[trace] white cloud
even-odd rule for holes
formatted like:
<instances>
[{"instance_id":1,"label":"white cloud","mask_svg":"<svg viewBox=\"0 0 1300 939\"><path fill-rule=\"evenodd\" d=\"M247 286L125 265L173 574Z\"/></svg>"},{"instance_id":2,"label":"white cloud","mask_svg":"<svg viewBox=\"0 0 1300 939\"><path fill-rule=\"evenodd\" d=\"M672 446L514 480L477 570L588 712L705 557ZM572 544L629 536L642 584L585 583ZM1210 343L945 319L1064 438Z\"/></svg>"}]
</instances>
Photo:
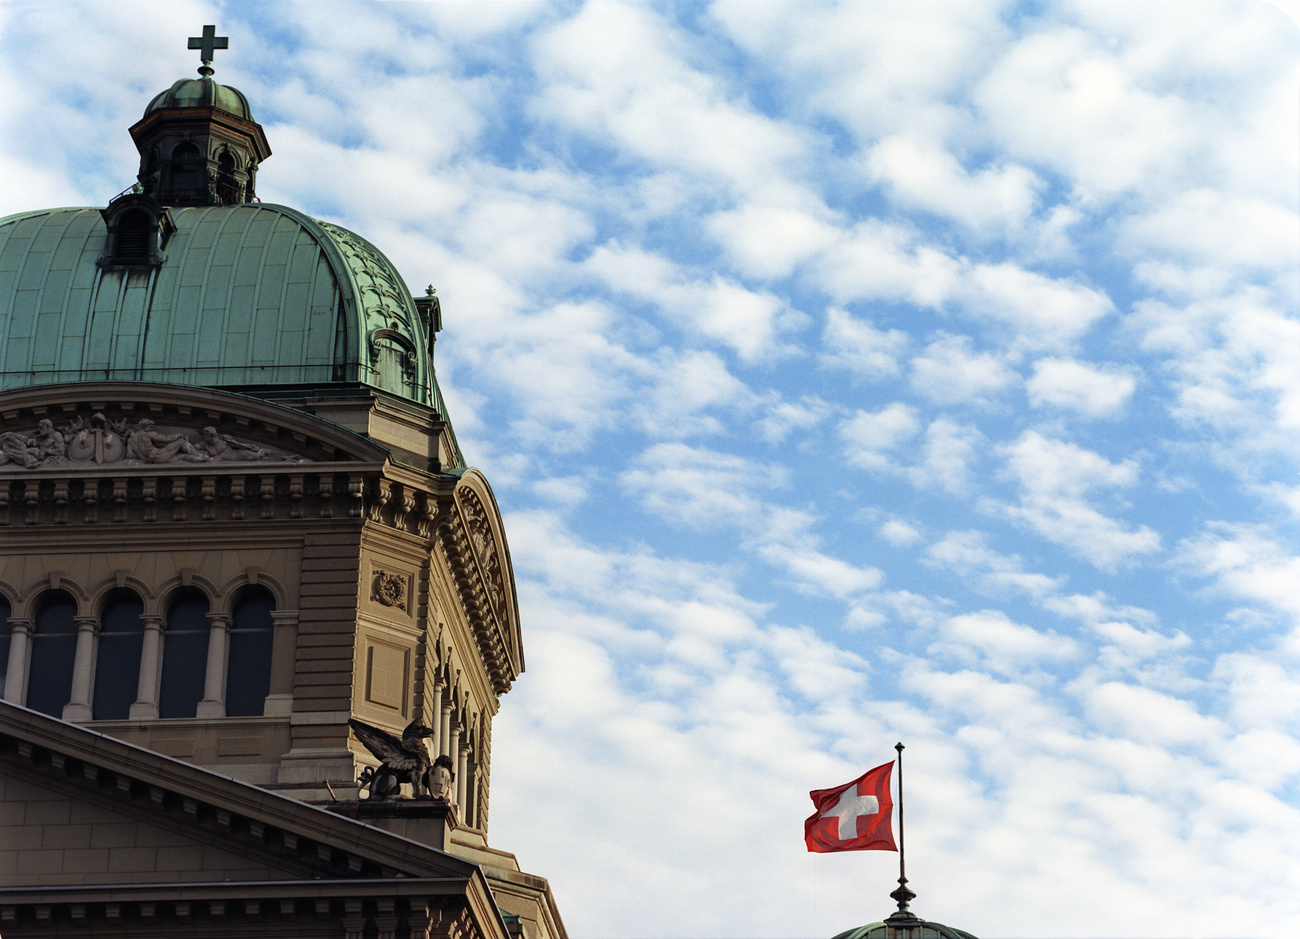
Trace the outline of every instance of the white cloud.
<instances>
[{"instance_id":1,"label":"white cloud","mask_svg":"<svg viewBox=\"0 0 1300 939\"><path fill-rule=\"evenodd\" d=\"M1061 587L1065 579L1026 570L1023 559L1018 555L1004 555L990 548L983 533L976 531L952 531L928 548L926 554L932 561L974 581L979 589L997 594L1013 591L1025 593L1033 597L1043 597L1053 593Z\"/></svg>"},{"instance_id":2,"label":"white cloud","mask_svg":"<svg viewBox=\"0 0 1300 939\"><path fill-rule=\"evenodd\" d=\"M720 358L710 351L684 351L678 354L661 357L650 377L651 389L647 392L643 407L639 408L645 429L653 436L674 437L717 433L724 426L719 414L733 408L748 410L756 405L752 394L745 385L732 375Z\"/></svg>"},{"instance_id":3,"label":"white cloud","mask_svg":"<svg viewBox=\"0 0 1300 939\"><path fill-rule=\"evenodd\" d=\"M972 173L965 169L950 152L916 140L892 135L876 144L867 155L867 170L873 179L886 185L895 200L956 221L976 231L1002 232L1023 225L1035 206L1036 194L1042 183L1030 170L1018 165L987 167Z\"/></svg>"},{"instance_id":4,"label":"white cloud","mask_svg":"<svg viewBox=\"0 0 1300 939\"><path fill-rule=\"evenodd\" d=\"M1132 376L1120 370L1097 367L1069 359L1045 358L1034 363L1034 374L1026 383L1030 403L1036 407L1048 406L1073 411L1088 419L1113 416L1120 412L1133 393L1136 383Z\"/></svg>"},{"instance_id":5,"label":"white cloud","mask_svg":"<svg viewBox=\"0 0 1300 939\"><path fill-rule=\"evenodd\" d=\"M1256 198L1243 198L1208 189L1194 189L1182 193L1154 211L1129 219L1123 236L1124 246L1131 252L1142 257L1169 255L1179 260L1199 265L1227 268L1241 272L1257 269L1273 272L1291 271L1300 250L1300 217L1293 208L1287 208Z\"/></svg>"},{"instance_id":6,"label":"white cloud","mask_svg":"<svg viewBox=\"0 0 1300 939\"><path fill-rule=\"evenodd\" d=\"M1092 718L1105 728L1121 734L1127 739L1174 747L1191 745L1210 748L1221 744L1226 729L1219 720L1202 716L1191 702L1144 687L1115 682L1106 682L1091 686L1084 685L1079 692Z\"/></svg>"},{"instance_id":7,"label":"white cloud","mask_svg":"<svg viewBox=\"0 0 1300 939\"><path fill-rule=\"evenodd\" d=\"M848 369L858 377L873 379L893 376L899 372L899 359L905 352L910 342L909 337L899 329L879 330L868 321L855 318L842 309L831 308L827 310L826 324L822 336L825 352L822 357L823 364Z\"/></svg>"},{"instance_id":8,"label":"white cloud","mask_svg":"<svg viewBox=\"0 0 1300 939\"><path fill-rule=\"evenodd\" d=\"M960 298L974 312L983 318L1013 326L1017 343L1031 349L1061 347L1081 337L1101 318L1113 311L1113 304L1105 293L1070 280L1051 278L1025 269L1018 264L978 264L971 271Z\"/></svg>"},{"instance_id":9,"label":"white cloud","mask_svg":"<svg viewBox=\"0 0 1300 939\"><path fill-rule=\"evenodd\" d=\"M999 508L1006 515L1031 527L1036 532L1102 569L1111 569L1159 549L1160 534L1143 524L1134 528L1101 513L1084 498L1093 489L1129 488L1137 481L1138 467L1132 460L1114 464L1095 452L1027 430L1016 443L1004 448L1009 473L1021 483L1021 499L1018 505Z\"/></svg>"},{"instance_id":10,"label":"white cloud","mask_svg":"<svg viewBox=\"0 0 1300 939\"><path fill-rule=\"evenodd\" d=\"M1027 668L1036 668L1044 663L1070 659L1078 655L1079 649L1074 641L1051 632L1044 632L1013 621L1000 611L986 610L949 618L940 628L942 638L928 647L932 654L950 656L967 665L978 665L1005 675L1018 675Z\"/></svg>"},{"instance_id":11,"label":"white cloud","mask_svg":"<svg viewBox=\"0 0 1300 939\"><path fill-rule=\"evenodd\" d=\"M781 327L792 325L800 319L787 314L782 302L772 294L752 291L736 282L715 274L705 279L693 279L692 275L661 256L614 243L596 248L586 263L588 269L612 288L627 293L655 306L687 331L716 340L734 349L743 360L752 361L777 352L785 345Z\"/></svg>"},{"instance_id":12,"label":"white cloud","mask_svg":"<svg viewBox=\"0 0 1300 939\"><path fill-rule=\"evenodd\" d=\"M890 519L879 526L878 531L882 538L896 547L904 547L915 543L921 540L922 535L915 526L900 519Z\"/></svg>"},{"instance_id":13,"label":"white cloud","mask_svg":"<svg viewBox=\"0 0 1300 939\"><path fill-rule=\"evenodd\" d=\"M1300 559L1262 527L1218 522L1209 524L1200 534L1179 543L1176 556L1181 564L1201 577L1212 581L1216 588L1229 596L1259 603L1293 617L1300 616L1300 594L1294 589L1300 575Z\"/></svg>"},{"instance_id":14,"label":"white cloud","mask_svg":"<svg viewBox=\"0 0 1300 939\"><path fill-rule=\"evenodd\" d=\"M708 219L707 226L710 233L727 251L732 261L743 274L762 280L774 280L788 276L800 265L834 243L838 236L838 226L811 212L791 207L749 203L728 211L716 213Z\"/></svg>"},{"instance_id":15,"label":"white cloud","mask_svg":"<svg viewBox=\"0 0 1300 939\"><path fill-rule=\"evenodd\" d=\"M860 412L840 425L839 433L846 446L846 458L851 464L868 469L886 469L894 466L890 452L915 435L919 429L919 422L913 409L899 402L895 402L876 412Z\"/></svg>"},{"instance_id":16,"label":"white cloud","mask_svg":"<svg viewBox=\"0 0 1300 939\"><path fill-rule=\"evenodd\" d=\"M637 461L635 467L624 472L621 478L625 487L638 494L647 510L664 515L676 523L699 528L750 523L761 507L753 491L757 488L779 485L786 474L777 466L760 464L740 457L678 443L662 443L647 449Z\"/></svg>"},{"instance_id":17,"label":"white cloud","mask_svg":"<svg viewBox=\"0 0 1300 939\"><path fill-rule=\"evenodd\" d=\"M913 484L921 488L937 487L956 494L963 494L967 491L972 467L984 438L977 429L945 418L938 418L927 426L918 462L907 470L906 475Z\"/></svg>"},{"instance_id":18,"label":"white cloud","mask_svg":"<svg viewBox=\"0 0 1300 939\"><path fill-rule=\"evenodd\" d=\"M1150 91L1103 44L1103 39L1076 28L1065 27L1034 32L1019 39L981 81L973 96L990 128L1016 158L1043 164L1068 177L1086 199L1110 199L1125 191L1158 181L1159 174L1176 167L1187 155L1187 128L1197 123L1179 98Z\"/></svg>"},{"instance_id":19,"label":"white cloud","mask_svg":"<svg viewBox=\"0 0 1300 939\"><path fill-rule=\"evenodd\" d=\"M816 397L806 397L797 402L783 401L764 401L760 406L763 415L758 424L764 439L774 443L784 441L793 431L811 429L826 419L832 410L828 403Z\"/></svg>"},{"instance_id":20,"label":"white cloud","mask_svg":"<svg viewBox=\"0 0 1300 939\"><path fill-rule=\"evenodd\" d=\"M552 27L535 45L535 64L546 88L533 105L546 117L586 133L652 165L673 167L702 177L733 185L747 192L762 192L784 177L783 167L807 152L801 133L728 98L728 85L687 63L692 38L673 28L651 8L617 3L592 3Z\"/></svg>"},{"instance_id":21,"label":"white cloud","mask_svg":"<svg viewBox=\"0 0 1300 939\"><path fill-rule=\"evenodd\" d=\"M1016 379L1015 373L996 357L988 353L970 352L971 340L964 336L942 335L911 360L910 376L913 386L932 401L944 404L975 404L986 403L987 397L1005 388Z\"/></svg>"}]
</instances>

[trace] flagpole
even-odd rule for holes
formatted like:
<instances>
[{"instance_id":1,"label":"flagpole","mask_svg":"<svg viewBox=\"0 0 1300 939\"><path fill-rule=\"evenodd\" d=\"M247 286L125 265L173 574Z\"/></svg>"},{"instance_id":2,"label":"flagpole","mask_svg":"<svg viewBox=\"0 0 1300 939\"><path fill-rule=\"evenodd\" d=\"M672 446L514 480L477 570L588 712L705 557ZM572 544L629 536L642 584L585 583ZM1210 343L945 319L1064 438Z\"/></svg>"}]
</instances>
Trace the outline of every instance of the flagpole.
<instances>
[{"instance_id":1,"label":"flagpole","mask_svg":"<svg viewBox=\"0 0 1300 939\"><path fill-rule=\"evenodd\" d=\"M915 914L909 911L908 904L910 900L915 898L916 894L907 887L908 880L905 875L905 850L903 787L903 755L904 745L899 741L895 748L898 754L898 801L900 876L898 880L899 887L889 895L898 902L898 910L889 917L887 921L894 922L901 920L916 920Z\"/></svg>"}]
</instances>

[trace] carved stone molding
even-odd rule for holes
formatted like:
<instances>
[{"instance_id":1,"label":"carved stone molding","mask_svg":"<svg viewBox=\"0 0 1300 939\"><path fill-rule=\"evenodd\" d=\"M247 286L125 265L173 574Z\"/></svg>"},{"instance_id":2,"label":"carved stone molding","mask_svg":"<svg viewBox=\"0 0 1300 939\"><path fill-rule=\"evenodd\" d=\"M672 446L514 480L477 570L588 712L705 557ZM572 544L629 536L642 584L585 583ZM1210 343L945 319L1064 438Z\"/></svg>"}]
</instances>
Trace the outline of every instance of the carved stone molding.
<instances>
[{"instance_id":1,"label":"carved stone molding","mask_svg":"<svg viewBox=\"0 0 1300 939\"><path fill-rule=\"evenodd\" d=\"M150 418L110 420L101 410L87 416L80 414L61 424L43 417L34 428L0 433L0 471L49 470L103 466L123 467L161 465L290 462L311 462L307 458L276 447L256 444L245 438L221 432L213 425L196 429L179 426L159 426Z\"/></svg>"},{"instance_id":2,"label":"carved stone molding","mask_svg":"<svg viewBox=\"0 0 1300 939\"><path fill-rule=\"evenodd\" d=\"M509 690L513 678L504 638L508 626L497 551L480 502L467 489L458 489L458 511L446 512L439 529L439 546L446 561L475 637L478 650L496 692L502 694ZM487 564L481 559L480 554L492 559ZM493 599L498 590L502 599Z\"/></svg>"},{"instance_id":3,"label":"carved stone molding","mask_svg":"<svg viewBox=\"0 0 1300 939\"><path fill-rule=\"evenodd\" d=\"M361 491L364 484L363 474L304 469L322 464L258 464L251 472L235 463L219 467L211 462L202 467L179 464L157 473L133 469L120 475L102 475L98 472L69 474L70 466L62 466L63 472L43 472L18 478L0 475L0 528L7 526L188 523L349 517L361 517L359 500L345 509L335 493Z\"/></svg>"},{"instance_id":4,"label":"carved stone molding","mask_svg":"<svg viewBox=\"0 0 1300 939\"><path fill-rule=\"evenodd\" d=\"M504 583L494 537L485 512L478 498L472 491L464 490L461 501L461 514L464 519L470 544L475 557L483 571L486 590L493 609L500 614L505 598Z\"/></svg>"}]
</instances>

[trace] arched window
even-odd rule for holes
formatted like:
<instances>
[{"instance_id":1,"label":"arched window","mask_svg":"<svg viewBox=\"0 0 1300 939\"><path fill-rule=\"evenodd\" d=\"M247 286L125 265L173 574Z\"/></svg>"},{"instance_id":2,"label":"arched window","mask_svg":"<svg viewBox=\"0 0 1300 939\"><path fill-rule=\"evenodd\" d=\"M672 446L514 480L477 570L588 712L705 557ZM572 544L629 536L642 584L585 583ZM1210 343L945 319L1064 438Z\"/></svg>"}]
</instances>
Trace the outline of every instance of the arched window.
<instances>
[{"instance_id":1,"label":"arched window","mask_svg":"<svg viewBox=\"0 0 1300 939\"><path fill-rule=\"evenodd\" d=\"M163 718L196 717L197 703L203 698L210 628L207 619L209 604L207 597L197 589L185 589L176 595L169 607L163 645L163 663L158 715Z\"/></svg>"},{"instance_id":2,"label":"arched window","mask_svg":"<svg viewBox=\"0 0 1300 939\"><path fill-rule=\"evenodd\" d=\"M117 240L116 263L124 265L145 265L149 261L151 217L142 209L130 209L122 213L117 222Z\"/></svg>"},{"instance_id":3,"label":"arched window","mask_svg":"<svg viewBox=\"0 0 1300 939\"><path fill-rule=\"evenodd\" d=\"M11 608L8 600L0 596L0 699L4 694L10 642L10 635L9 618L11 614Z\"/></svg>"},{"instance_id":4,"label":"arched window","mask_svg":"<svg viewBox=\"0 0 1300 939\"><path fill-rule=\"evenodd\" d=\"M150 151L145 160L139 179L143 193L152 196L156 194L159 186L158 171L159 161L157 149Z\"/></svg>"},{"instance_id":5,"label":"arched window","mask_svg":"<svg viewBox=\"0 0 1300 939\"><path fill-rule=\"evenodd\" d=\"M35 620L32 642L26 707L56 717L61 717L64 707L70 700L77 640L77 629L75 618L78 609L75 599L65 592L55 591L47 594L39 605Z\"/></svg>"},{"instance_id":6,"label":"arched window","mask_svg":"<svg viewBox=\"0 0 1300 939\"><path fill-rule=\"evenodd\" d=\"M386 390L411 397L418 397L418 378L415 352L408 340L392 329L380 329L373 333L371 339L371 359L374 375L374 384Z\"/></svg>"},{"instance_id":7,"label":"arched window","mask_svg":"<svg viewBox=\"0 0 1300 939\"><path fill-rule=\"evenodd\" d=\"M204 161L198 148L193 143L182 143L173 150L171 165L171 196L174 203L180 205L201 204L206 201L204 190Z\"/></svg>"},{"instance_id":8,"label":"arched window","mask_svg":"<svg viewBox=\"0 0 1300 939\"><path fill-rule=\"evenodd\" d=\"M108 597L103 607L97 655L92 707L93 720L123 720L129 716L130 707L136 698L143 640L142 601L130 590L114 590Z\"/></svg>"},{"instance_id":9,"label":"arched window","mask_svg":"<svg viewBox=\"0 0 1300 939\"><path fill-rule=\"evenodd\" d=\"M224 150L218 155L218 171L217 190L220 203L224 205L236 204L242 201L241 196L241 189L235 177L235 160L228 151Z\"/></svg>"},{"instance_id":10,"label":"arched window","mask_svg":"<svg viewBox=\"0 0 1300 939\"><path fill-rule=\"evenodd\" d=\"M275 605L272 595L266 589L254 587L242 595L233 610L230 636L226 698L226 715L231 716L259 716L263 714L265 698L269 694L273 637L272 613Z\"/></svg>"}]
</instances>

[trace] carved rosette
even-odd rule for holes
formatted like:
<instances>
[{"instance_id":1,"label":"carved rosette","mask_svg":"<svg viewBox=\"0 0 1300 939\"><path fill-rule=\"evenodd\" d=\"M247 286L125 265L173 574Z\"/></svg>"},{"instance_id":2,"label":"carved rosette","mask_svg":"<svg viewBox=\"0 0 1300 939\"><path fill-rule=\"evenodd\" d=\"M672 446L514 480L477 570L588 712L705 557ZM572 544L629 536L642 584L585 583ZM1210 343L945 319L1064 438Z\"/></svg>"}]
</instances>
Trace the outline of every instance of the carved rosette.
<instances>
[{"instance_id":1,"label":"carved rosette","mask_svg":"<svg viewBox=\"0 0 1300 939\"><path fill-rule=\"evenodd\" d=\"M408 578L402 574L392 573L381 570L376 570L372 579L371 592L371 599L384 606L396 608L404 612L408 612Z\"/></svg>"}]
</instances>

